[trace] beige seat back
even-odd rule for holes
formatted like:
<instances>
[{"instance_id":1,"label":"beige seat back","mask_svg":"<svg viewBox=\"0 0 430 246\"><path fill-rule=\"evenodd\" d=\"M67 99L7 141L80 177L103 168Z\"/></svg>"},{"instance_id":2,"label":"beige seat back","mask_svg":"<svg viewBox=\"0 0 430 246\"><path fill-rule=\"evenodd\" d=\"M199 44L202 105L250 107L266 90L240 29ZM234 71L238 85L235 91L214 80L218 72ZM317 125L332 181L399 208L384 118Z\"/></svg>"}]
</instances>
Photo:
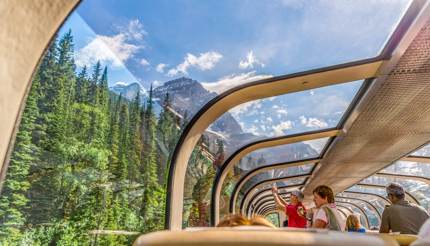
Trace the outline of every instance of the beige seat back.
<instances>
[{"instance_id":1,"label":"beige seat back","mask_svg":"<svg viewBox=\"0 0 430 246\"><path fill-rule=\"evenodd\" d=\"M211 229L196 231L161 231L147 234L141 236L134 242L134 246L180 246L201 245L244 246L242 245L251 246L263 245L278 246L308 246L312 245L321 246L335 246L339 245L356 246L368 245L381 246L398 246L398 243L391 237L384 235L370 235L358 233L346 233L330 231L307 231L303 230L255 229L249 229L244 230L233 228L209 228Z\"/></svg>"}]
</instances>

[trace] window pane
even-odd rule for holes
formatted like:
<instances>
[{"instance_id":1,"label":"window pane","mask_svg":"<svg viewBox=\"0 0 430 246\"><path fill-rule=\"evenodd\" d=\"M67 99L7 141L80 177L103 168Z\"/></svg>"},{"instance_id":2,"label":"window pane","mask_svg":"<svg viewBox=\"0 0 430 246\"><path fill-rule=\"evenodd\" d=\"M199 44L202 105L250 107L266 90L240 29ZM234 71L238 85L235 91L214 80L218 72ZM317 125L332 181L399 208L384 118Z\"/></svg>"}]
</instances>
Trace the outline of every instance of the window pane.
<instances>
[{"instance_id":1,"label":"window pane","mask_svg":"<svg viewBox=\"0 0 430 246\"><path fill-rule=\"evenodd\" d=\"M417 199L426 210L429 208L430 196L430 186L427 184L421 181L409 180L401 178L380 177L378 176L372 176L362 181L362 183L373 184L383 185L385 186L392 182L398 183L404 187L405 191L409 192L415 199ZM412 199L408 199L408 196L406 196L406 199L410 200Z\"/></svg>"},{"instance_id":2,"label":"window pane","mask_svg":"<svg viewBox=\"0 0 430 246\"><path fill-rule=\"evenodd\" d=\"M348 203L344 203L344 202L339 201L335 203L339 206L348 208L354 212L354 214L360 215L359 216L361 225L366 228L368 229L367 224L366 218L366 214L364 213L359 209L355 206L352 205Z\"/></svg>"},{"instance_id":3,"label":"window pane","mask_svg":"<svg viewBox=\"0 0 430 246\"><path fill-rule=\"evenodd\" d=\"M426 163L411 162L405 161L398 161L383 170L381 170L381 173L390 173L406 175L410 175L424 177L429 177L430 179L430 164Z\"/></svg>"},{"instance_id":4,"label":"window pane","mask_svg":"<svg viewBox=\"0 0 430 246\"><path fill-rule=\"evenodd\" d=\"M305 165L279 169L275 169L258 174L257 175L253 177L245 183L240 192L244 193L250 188L256 184L262 181L269 179L280 178L298 175L305 174L310 174L310 173L313 168L315 164L309 164Z\"/></svg>"},{"instance_id":5,"label":"window pane","mask_svg":"<svg viewBox=\"0 0 430 246\"><path fill-rule=\"evenodd\" d=\"M195 99L191 112L200 107L215 94L237 85L253 80L373 57L378 55L411 1L400 0L390 1L372 1L365 4L340 1L313 1L305 4L281 1L225 1L207 2L195 0L186 2L180 1L127 1L123 2L92 0L83 2L77 12L84 22L100 36L117 59L112 59L114 64L121 62L148 88L150 84L159 85L169 80L186 76L201 83L205 92ZM92 39L83 42L83 46L90 46ZM270 18L255 18L255 16L270 16ZM112 27L112 23L124 28ZM105 54L106 59L111 58Z\"/></svg>"},{"instance_id":6,"label":"window pane","mask_svg":"<svg viewBox=\"0 0 430 246\"><path fill-rule=\"evenodd\" d=\"M382 214L384 209L386 205L389 205L389 203L385 200L381 198L366 194L360 194L343 192L337 195L337 197L341 196L342 197L346 197L362 199L367 201L376 207L378 211Z\"/></svg>"},{"instance_id":7,"label":"window pane","mask_svg":"<svg viewBox=\"0 0 430 246\"><path fill-rule=\"evenodd\" d=\"M207 102L228 88L250 81L377 56L407 7L410 1L377 1L367 4L321 3L315 2L308 5L255 1L119 1L85 0L73 12L58 33L58 37L48 48L35 75L16 139L0 200L0 233L8 236L6 244L30 245L49 244L67 245L77 241L83 244L130 244L136 235L164 228L164 208L166 180L171 154L182 130L193 115ZM184 224L205 224L208 218L207 200L214 173L213 163L220 147L211 139L210 144L203 139L196 147L186 181L185 202ZM316 124L311 115L303 114L305 125ZM263 15L272 18L254 18Z\"/></svg>"},{"instance_id":8,"label":"window pane","mask_svg":"<svg viewBox=\"0 0 430 246\"><path fill-rule=\"evenodd\" d=\"M420 149L416 151L411 154L413 156L417 156L430 157L430 145L427 145L425 146Z\"/></svg>"},{"instance_id":9,"label":"window pane","mask_svg":"<svg viewBox=\"0 0 430 246\"><path fill-rule=\"evenodd\" d=\"M240 178L241 177L248 172L258 167L266 166L278 163L296 161L306 159L314 158L318 157L325 146L329 138L322 138L313 140L283 145L261 149L250 153L241 159L237 165L235 172L240 174Z\"/></svg>"},{"instance_id":10,"label":"window pane","mask_svg":"<svg viewBox=\"0 0 430 246\"><path fill-rule=\"evenodd\" d=\"M363 80L330 86L272 97L248 102L234 107L209 126L207 134L209 138L220 138L223 142L226 148L226 158L241 147L257 140L324 129L333 128L337 126L340 120L356 95L363 82Z\"/></svg>"},{"instance_id":11,"label":"window pane","mask_svg":"<svg viewBox=\"0 0 430 246\"><path fill-rule=\"evenodd\" d=\"M280 221L279 214L275 212L274 212L270 214L265 217L267 220L277 227L278 227L282 226L279 224L281 223Z\"/></svg>"},{"instance_id":12,"label":"window pane","mask_svg":"<svg viewBox=\"0 0 430 246\"><path fill-rule=\"evenodd\" d=\"M353 204L357 205L364 210L365 213L369 221L369 226L372 227L379 227L380 225L380 219L378 214L377 213L371 206L364 202L350 199L336 198L336 201L353 203Z\"/></svg>"}]
</instances>

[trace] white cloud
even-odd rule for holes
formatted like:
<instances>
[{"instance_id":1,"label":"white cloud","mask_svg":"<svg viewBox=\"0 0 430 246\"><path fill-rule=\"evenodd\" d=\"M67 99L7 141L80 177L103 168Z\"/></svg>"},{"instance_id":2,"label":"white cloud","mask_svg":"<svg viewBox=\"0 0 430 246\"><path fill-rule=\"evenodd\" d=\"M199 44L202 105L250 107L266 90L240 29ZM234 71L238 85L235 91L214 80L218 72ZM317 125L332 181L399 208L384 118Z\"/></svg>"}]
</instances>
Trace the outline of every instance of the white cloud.
<instances>
[{"instance_id":1,"label":"white cloud","mask_svg":"<svg viewBox=\"0 0 430 246\"><path fill-rule=\"evenodd\" d=\"M316 127L317 128L324 128L328 126L328 125L325 121L321 119L322 120L315 118L307 118L303 115L299 117L300 120L302 125L303 125L310 128Z\"/></svg>"},{"instance_id":2,"label":"white cloud","mask_svg":"<svg viewBox=\"0 0 430 246\"><path fill-rule=\"evenodd\" d=\"M116 82L113 86L127 86L128 84L128 83L121 81Z\"/></svg>"},{"instance_id":3,"label":"white cloud","mask_svg":"<svg viewBox=\"0 0 430 246\"><path fill-rule=\"evenodd\" d=\"M160 73L164 73L164 69L168 66L166 64L162 63L158 64L156 67L156 71Z\"/></svg>"},{"instance_id":4,"label":"white cloud","mask_svg":"<svg viewBox=\"0 0 430 246\"><path fill-rule=\"evenodd\" d=\"M250 71L252 72L238 74L238 75L234 74L224 77L215 82L207 82L201 83L204 88L212 92L215 92L219 94L231 88L247 83L264 79L272 77L272 75L256 75L256 71Z\"/></svg>"},{"instance_id":5,"label":"white cloud","mask_svg":"<svg viewBox=\"0 0 430 246\"><path fill-rule=\"evenodd\" d=\"M218 52L210 51L211 52L202 53L198 56L189 53L184 57L184 61L175 68L170 69L167 74L169 76L175 76L179 74L180 73L187 75L188 73L188 69L192 67L194 67L202 71L211 70L219 61L223 56L219 53Z\"/></svg>"},{"instance_id":6,"label":"white cloud","mask_svg":"<svg viewBox=\"0 0 430 246\"><path fill-rule=\"evenodd\" d=\"M88 44L76 52L75 57L75 62L78 67L89 66L93 65L97 61L109 64L114 67L124 67L124 63L140 49L144 48L144 46L131 43L137 41L142 40L144 35L146 33L138 20L132 20L122 32L112 36L96 35Z\"/></svg>"},{"instance_id":7,"label":"white cloud","mask_svg":"<svg viewBox=\"0 0 430 246\"><path fill-rule=\"evenodd\" d=\"M257 101L252 101L241 104L229 110L229 111L237 120L241 115L245 114L249 114L253 112L254 110L252 109L256 109L261 108L261 101L259 100L255 100Z\"/></svg>"},{"instance_id":8,"label":"white cloud","mask_svg":"<svg viewBox=\"0 0 430 246\"><path fill-rule=\"evenodd\" d=\"M136 20L131 20L125 28L126 29L119 27L119 30L124 30L123 32L127 39L130 40L134 40L138 41L143 40L144 35L147 35L147 32L144 30L143 25L138 19L134 19Z\"/></svg>"},{"instance_id":9,"label":"white cloud","mask_svg":"<svg viewBox=\"0 0 430 246\"><path fill-rule=\"evenodd\" d=\"M149 66L150 64L146 59L142 58L140 61L140 64L143 66Z\"/></svg>"},{"instance_id":10,"label":"white cloud","mask_svg":"<svg viewBox=\"0 0 430 246\"><path fill-rule=\"evenodd\" d=\"M265 119L269 122L273 122L273 119L270 117L268 117Z\"/></svg>"},{"instance_id":11,"label":"white cloud","mask_svg":"<svg viewBox=\"0 0 430 246\"><path fill-rule=\"evenodd\" d=\"M272 128L274 132L272 133L276 136L280 136L285 135L284 130L287 130L292 129L292 122L290 121L286 121L274 126L272 126Z\"/></svg>"},{"instance_id":12,"label":"white cloud","mask_svg":"<svg viewBox=\"0 0 430 246\"><path fill-rule=\"evenodd\" d=\"M244 128L246 132L252 133L253 135L257 135L257 136L261 134L261 132L259 132L257 127L254 125L253 126L245 128Z\"/></svg>"},{"instance_id":13,"label":"white cloud","mask_svg":"<svg viewBox=\"0 0 430 246\"><path fill-rule=\"evenodd\" d=\"M154 88L157 87L161 86L163 83L162 82L158 80L154 80L152 83L152 84Z\"/></svg>"},{"instance_id":14,"label":"white cloud","mask_svg":"<svg viewBox=\"0 0 430 246\"><path fill-rule=\"evenodd\" d=\"M272 108L275 109L279 109L281 107L277 105L273 105Z\"/></svg>"},{"instance_id":15,"label":"white cloud","mask_svg":"<svg viewBox=\"0 0 430 246\"><path fill-rule=\"evenodd\" d=\"M239 68L244 69L254 68L254 65L258 65L264 68L265 64L261 63L254 55L252 50L248 52L245 60L241 60L239 63Z\"/></svg>"},{"instance_id":16,"label":"white cloud","mask_svg":"<svg viewBox=\"0 0 430 246\"><path fill-rule=\"evenodd\" d=\"M310 90L310 94L311 96L315 95L315 91L314 90Z\"/></svg>"},{"instance_id":17,"label":"white cloud","mask_svg":"<svg viewBox=\"0 0 430 246\"><path fill-rule=\"evenodd\" d=\"M283 115L287 115L288 113L286 109L279 109L275 111L278 112L276 113Z\"/></svg>"}]
</instances>

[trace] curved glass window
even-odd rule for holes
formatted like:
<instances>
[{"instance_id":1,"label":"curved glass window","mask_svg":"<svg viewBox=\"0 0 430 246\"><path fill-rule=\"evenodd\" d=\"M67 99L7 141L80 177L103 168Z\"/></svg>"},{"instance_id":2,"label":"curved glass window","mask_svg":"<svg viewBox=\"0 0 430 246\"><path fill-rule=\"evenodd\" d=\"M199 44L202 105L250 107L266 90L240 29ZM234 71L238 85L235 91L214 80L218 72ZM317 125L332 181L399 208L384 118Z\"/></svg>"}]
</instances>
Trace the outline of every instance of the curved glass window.
<instances>
[{"instance_id":1,"label":"curved glass window","mask_svg":"<svg viewBox=\"0 0 430 246\"><path fill-rule=\"evenodd\" d=\"M362 213L364 212L355 206L349 203L346 203L341 201L337 201L336 204L339 206L348 208L348 209L353 211L354 214L359 215L361 225L364 227L369 228L369 226L366 219L366 213ZM347 214L350 214L350 210L349 213Z\"/></svg>"},{"instance_id":2,"label":"curved glass window","mask_svg":"<svg viewBox=\"0 0 430 246\"><path fill-rule=\"evenodd\" d=\"M385 200L376 196L371 195L362 193L363 194L355 193L342 192L342 193L337 194L337 197L353 198L365 200L374 205L381 215L382 215L383 211L384 210L386 205L390 205L388 204L390 203Z\"/></svg>"},{"instance_id":3,"label":"curved glass window","mask_svg":"<svg viewBox=\"0 0 430 246\"><path fill-rule=\"evenodd\" d=\"M255 197L252 202L255 203L260 200L264 197L269 196L267 195L272 195L271 190L268 190L261 193L256 196ZM283 189L279 189L280 193L281 194L285 194L282 196L286 197L290 197L289 196L288 192L290 192L295 189L298 189L296 188L285 188ZM251 196L250 195L248 199L250 199L253 197Z\"/></svg>"},{"instance_id":4,"label":"curved glass window","mask_svg":"<svg viewBox=\"0 0 430 246\"><path fill-rule=\"evenodd\" d=\"M430 157L430 145L427 145L418 150L412 153L412 154L410 155L415 156Z\"/></svg>"},{"instance_id":5,"label":"curved glass window","mask_svg":"<svg viewBox=\"0 0 430 246\"><path fill-rule=\"evenodd\" d=\"M252 101L239 105L231 109L220 117L213 123L209 127L206 133L209 137L216 137L222 140L226 148L226 158L241 147L247 144L258 140L318 130L333 128L338 125L342 117L356 95L364 81L361 80L352 82L317 88L312 90L308 90Z\"/></svg>"},{"instance_id":6,"label":"curved glass window","mask_svg":"<svg viewBox=\"0 0 430 246\"><path fill-rule=\"evenodd\" d=\"M277 227L280 227L281 226L280 221L279 214L277 212L273 212L273 213L268 214L265 218L270 222Z\"/></svg>"},{"instance_id":7,"label":"curved glass window","mask_svg":"<svg viewBox=\"0 0 430 246\"><path fill-rule=\"evenodd\" d=\"M423 207L427 210L429 208L430 196L430 185L425 183L426 182L411 180L404 179L402 178L372 176L364 180L360 183L368 184L372 184L383 185L385 186L392 182L398 183L404 187L405 191L409 192L414 198L418 200ZM405 199L408 199L407 195Z\"/></svg>"},{"instance_id":8,"label":"curved glass window","mask_svg":"<svg viewBox=\"0 0 430 246\"><path fill-rule=\"evenodd\" d=\"M310 174L315 164L308 164L306 165L298 166L279 169L275 169L261 173L258 174L253 177L244 184L240 192L240 193L244 193L250 188L260 182L265 180L277 178L284 178L301 174Z\"/></svg>"},{"instance_id":9,"label":"curved glass window","mask_svg":"<svg viewBox=\"0 0 430 246\"><path fill-rule=\"evenodd\" d=\"M380 218L378 214L370 205L365 202L353 199L349 199L341 198L336 197L336 202L346 202L354 204L358 206L363 209L367 218L369 222L369 228L374 227L375 227L379 228L380 224ZM362 225L366 225L362 223L364 222L362 221L361 221ZM366 218L360 218L363 220Z\"/></svg>"},{"instance_id":10,"label":"curved glass window","mask_svg":"<svg viewBox=\"0 0 430 246\"><path fill-rule=\"evenodd\" d=\"M379 172L384 173L389 173L394 174L409 175L421 177L425 177L430 178L430 164L428 163L411 162L407 161L398 161Z\"/></svg>"},{"instance_id":11,"label":"curved glass window","mask_svg":"<svg viewBox=\"0 0 430 246\"><path fill-rule=\"evenodd\" d=\"M130 244L136 235L164 228L166 180L171 154L182 130L197 111L210 100L229 88L255 80L377 56L408 6L410 1L375 1L368 4L346 4L341 1L301 3L249 1L120 1L84 0L70 16L47 49L35 74L22 118L0 198L0 244L37 245L69 245L73 242L96 245L115 245ZM219 133L215 138L204 137L195 148L186 180L185 205L184 225L203 225L207 219L207 190L211 185L214 174L213 164L222 159L223 153ZM311 114L298 119L305 125L318 125ZM289 124L285 123L274 130L284 131ZM271 16L271 18L254 18L257 16ZM327 96L326 101L336 100Z\"/></svg>"}]
</instances>

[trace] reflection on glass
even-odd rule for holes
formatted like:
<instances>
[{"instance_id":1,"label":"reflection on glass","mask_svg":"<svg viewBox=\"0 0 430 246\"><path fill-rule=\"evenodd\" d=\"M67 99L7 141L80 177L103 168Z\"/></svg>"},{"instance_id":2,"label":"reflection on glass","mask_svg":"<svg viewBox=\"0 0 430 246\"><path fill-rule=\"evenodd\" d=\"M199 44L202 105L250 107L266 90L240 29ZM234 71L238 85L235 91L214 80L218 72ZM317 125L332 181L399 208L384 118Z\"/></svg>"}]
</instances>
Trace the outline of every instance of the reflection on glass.
<instances>
[{"instance_id":1,"label":"reflection on glass","mask_svg":"<svg viewBox=\"0 0 430 246\"><path fill-rule=\"evenodd\" d=\"M130 86L128 91L118 93L118 88L108 88L111 84L112 66L91 60L87 67L79 67L79 52L74 49L75 40L72 32L82 33L78 30L66 30L74 27L69 21L60 32L61 36L53 40L48 48L34 77L24 112L0 198L0 245L73 245L79 243L85 245L130 245L138 234L164 229L167 164L184 122L170 110L170 99L159 103L155 102L151 90L147 93L138 86Z\"/></svg>"},{"instance_id":2,"label":"reflection on glass","mask_svg":"<svg viewBox=\"0 0 430 246\"><path fill-rule=\"evenodd\" d=\"M359 215L361 225L364 227L369 228L367 222L366 218L366 214L363 214L363 213L360 209L355 206L352 205L348 203L346 203L339 201L340 202L336 202L338 207L345 207L349 209L347 215L348 214L350 214L350 211L349 210L352 210L354 214Z\"/></svg>"},{"instance_id":3,"label":"reflection on glass","mask_svg":"<svg viewBox=\"0 0 430 246\"><path fill-rule=\"evenodd\" d=\"M249 171L259 167L265 166L278 163L288 162L318 157L326 144L329 138L322 138L308 141L289 144L261 149L250 153L241 159L234 170L241 176L245 174Z\"/></svg>"},{"instance_id":4,"label":"reflection on glass","mask_svg":"<svg viewBox=\"0 0 430 246\"><path fill-rule=\"evenodd\" d=\"M401 178L382 177L376 176L372 176L363 180L362 183L371 184L383 185L385 186L393 182L398 183L404 187L405 191L409 192L414 198L418 200L423 207L427 209L429 208L430 196L430 185L425 183L425 182L413 180L409 180ZM405 199L408 199L407 195Z\"/></svg>"},{"instance_id":5,"label":"reflection on glass","mask_svg":"<svg viewBox=\"0 0 430 246\"><path fill-rule=\"evenodd\" d=\"M306 181L307 177L300 177L296 178L292 178L284 181L277 182L275 183L278 187L289 186L305 184L303 183ZM253 197L254 195L263 190L270 190L273 184L272 183L270 184L265 184L258 186L250 191L247 196L248 198L249 199ZM236 202L236 204L240 204L242 201L244 193L243 195L242 191L239 195L238 199Z\"/></svg>"},{"instance_id":6,"label":"reflection on glass","mask_svg":"<svg viewBox=\"0 0 430 246\"><path fill-rule=\"evenodd\" d=\"M372 227L379 227L380 225L380 220L379 216L376 211L372 208L366 203L362 201L355 200L349 199L340 198L336 198L336 202L346 202L351 203L357 205L364 210L365 213L369 221L369 226Z\"/></svg>"},{"instance_id":7,"label":"reflection on glass","mask_svg":"<svg viewBox=\"0 0 430 246\"><path fill-rule=\"evenodd\" d=\"M430 179L430 164L426 163L413 162L405 161L398 161L393 164L382 170L381 169L381 173L391 173L396 174L409 175L423 177L429 177Z\"/></svg>"},{"instance_id":8,"label":"reflection on glass","mask_svg":"<svg viewBox=\"0 0 430 246\"><path fill-rule=\"evenodd\" d=\"M294 167L282 168L270 170L256 175L247 181L243 186L241 190L241 194L242 193L246 192L249 188L262 181L270 179L287 177L292 176L304 174L310 174L310 173L313 168L315 164L309 164L305 165L297 166Z\"/></svg>"},{"instance_id":9,"label":"reflection on glass","mask_svg":"<svg viewBox=\"0 0 430 246\"><path fill-rule=\"evenodd\" d=\"M282 226L280 225L280 221L279 214L276 212L272 212L274 213L271 213L265 217L267 220L277 227L278 227Z\"/></svg>"},{"instance_id":10,"label":"reflection on glass","mask_svg":"<svg viewBox=\"0 0 430 246\"><path fill-rule=\"evenodd\" d=\"M420 149L416 151L411 154L413 156L417 156L430 157L430 145L427 145L425 146Z\"/></svg>"},{"instance_id":11,"label":"reflection on glass","mask_svg":"<svg viewBox=\"0 0 430 246\"><path fill-rule=\"evenodd\" d=\"M336 127L362 84L363 80L351 82L282 95L248 102L237 106L231 109L211 125L208 129L207 134L220 136L227 148L227 156L246 144L262 139L318 130L326 129Z\"/></svg>"},{"instance_id":12,"label":"reflection on glass","mask_svg":"<svg viewBox=\"0 0 430 246\"><path fill-rule=\"evenodd\" d=\"M375 206L380 213L381 215L385 207L385 205L389 205L389 203L385 200L381 198L367 194L363 194L351 193L342 192L337 195L337 197L341 197L356 198L365 200L369 202Z\"/></svg>"}]
</instances>

